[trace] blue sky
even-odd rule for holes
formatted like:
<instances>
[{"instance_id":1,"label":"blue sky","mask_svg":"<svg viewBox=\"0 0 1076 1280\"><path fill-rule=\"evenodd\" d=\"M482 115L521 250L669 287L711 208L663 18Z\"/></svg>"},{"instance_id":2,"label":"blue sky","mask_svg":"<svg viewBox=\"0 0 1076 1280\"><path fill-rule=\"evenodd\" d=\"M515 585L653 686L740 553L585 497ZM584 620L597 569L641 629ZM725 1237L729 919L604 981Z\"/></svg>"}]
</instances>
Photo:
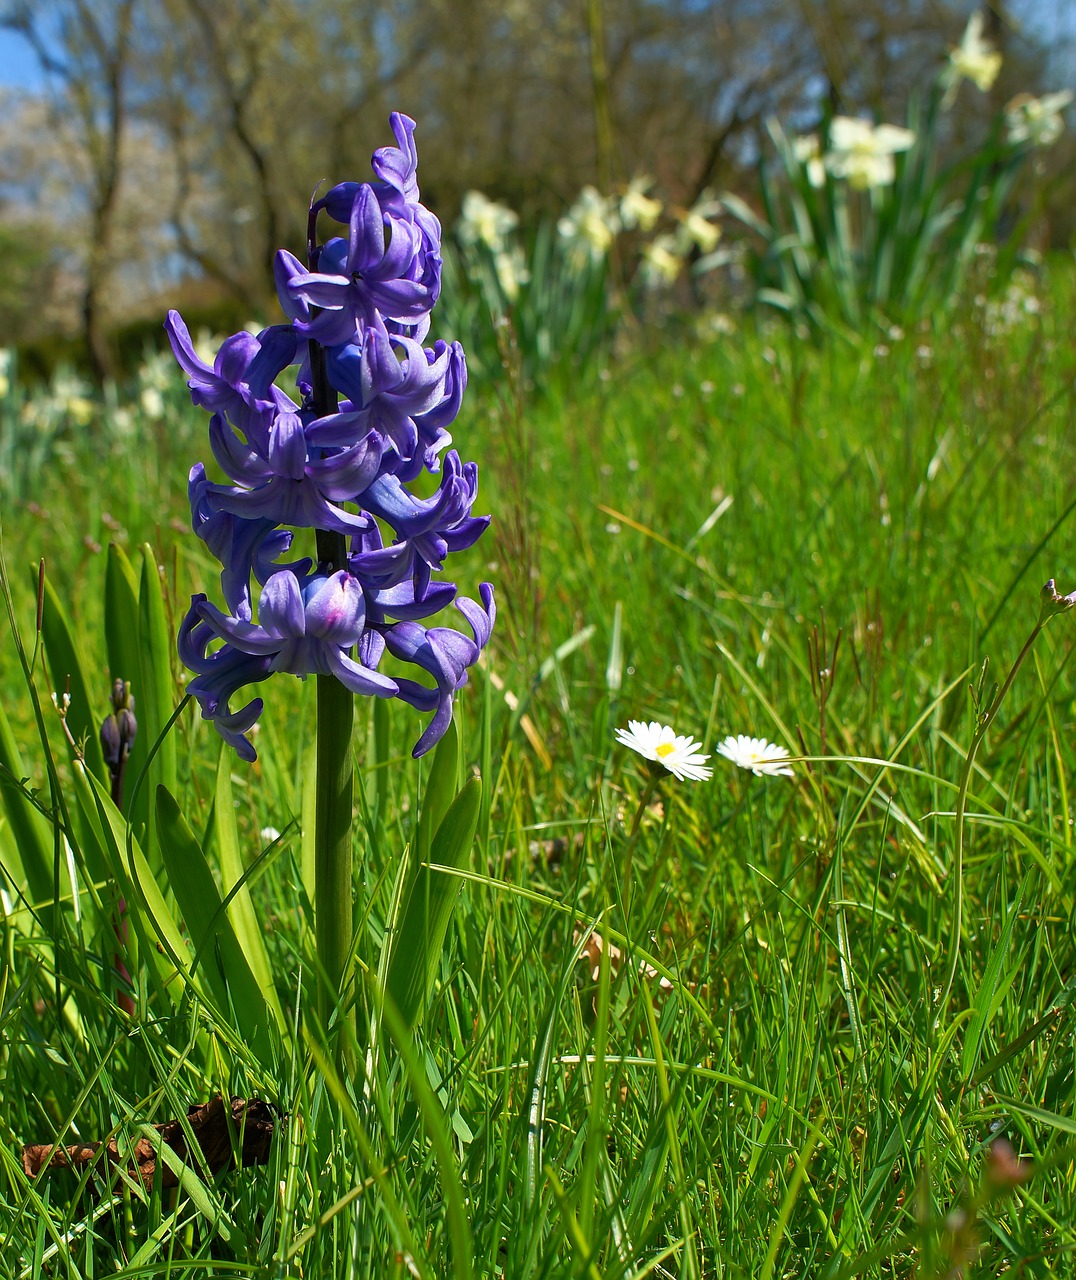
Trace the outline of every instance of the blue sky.
<instances>
[{"instance_id":1,"label":"blue sky","mask_svg":"<svg viewBox=\"0 0 1076 1280\"><path fill-rule=\"evenodd\" d=\"M1011 0L1011 9L1016 17L1041 33L1050 44L1066 39L1076 39L1076 4L1071 0ZM30 46L20 35L0 28L0 85L15 88L38 89L43 85L44 79ZM1071 69L1073 63L1070 58L1068 64Z\"/></svg>"},{"instance_id":2,"label":"blue sky","mask_svg":"<svg viewBox=\"0 0 1076 1280\"><path fill-rule=\"evenodd\" d=\"M17 88L39 88L42 83L42 77L36 58L25 39L17 34L0 28L0 84Z\"/></svg>"}]
</instances>

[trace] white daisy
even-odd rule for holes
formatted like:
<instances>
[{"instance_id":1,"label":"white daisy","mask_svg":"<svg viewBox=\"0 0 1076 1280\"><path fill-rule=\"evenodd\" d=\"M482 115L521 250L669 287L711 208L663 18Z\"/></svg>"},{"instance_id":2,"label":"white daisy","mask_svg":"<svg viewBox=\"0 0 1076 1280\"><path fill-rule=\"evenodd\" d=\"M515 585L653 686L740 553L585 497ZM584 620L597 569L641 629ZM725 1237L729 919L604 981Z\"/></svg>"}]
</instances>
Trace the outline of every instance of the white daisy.
<instances>
[{"instance_id":1,"label":"white daisy","mask_svg":"<svg viewBox=\"0 0 1076 1280\"><path fill-rule=\"evenodd\" d=\"M695 781L709 780L713 771L703 763L711 757L698 751L701 744L686 736L675 734L672 728L655 721L647 722L631 720L627 729L617 728L616 735L618 741L647 759L659 763L680 780L689 779Z\"/></svg>"},{"instance_id":2,"label":"white daisy","mask_svg":"<svg viewBox=\"0 0 1076 1280\"><path fill-rule=\"evenodd\" d=\"M748 770L759 776L794 776L794 771L786 762L790 756L788 750L782 746L770 743L765 739L741 735L726 737L717 747L718 753L739 767Z\"/></svg>"}]
</instances>

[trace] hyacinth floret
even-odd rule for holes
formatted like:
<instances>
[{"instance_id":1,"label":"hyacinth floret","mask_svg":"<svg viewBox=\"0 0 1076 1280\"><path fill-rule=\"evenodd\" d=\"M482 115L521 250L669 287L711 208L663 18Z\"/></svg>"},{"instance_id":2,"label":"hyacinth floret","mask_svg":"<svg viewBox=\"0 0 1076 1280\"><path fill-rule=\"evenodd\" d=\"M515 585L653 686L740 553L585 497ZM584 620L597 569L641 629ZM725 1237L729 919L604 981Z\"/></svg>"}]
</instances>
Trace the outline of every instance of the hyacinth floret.
<instances>
[{"instance_id":1,"label":"hyacinth floret","mask_svg":"<svg viewBox=\"0 0 1076 1280\"><path fill-rule=\"evenodd\" d=\"M472 546L490 521L471 512L477 496L477 466L461 460L448 429L459 411L467 378L464 352L458 342L424 344L441 281L440 222L419 200L414 121L396 112L389 118L397 144L373 153L374 181L340 183L311 204L308 264L282 249L273 264L277 293L288 322L226 339L211 366L198 355L182 317L171 311L165 326L176 360L187 375L192 401L210 414L209 444L224 481L211 481L202 462L191 468L188 487L193 529L220 564L224 610L196 594L178 633L180 657L194 675L187 687L206 717L245 760L257 757L248 735L263 710L259 696L233 710L239 691L281 672L334 677L355 694L397 698L433 716L413 750L417 757L435 745L450 723L454 696L489 640L496 612L491 586L481 583L478 601L458 597L455 584L438 578L450 553ZM472 634L424 624L453 602ZM315 531L320 553L287 561L298 531ZM433 682L385 674L378 669L386 652ZM316 243L318 214L344 225L347 233ZM440 477L431 497L418 496L407 487L426 472ZM297 366L295 399L277 385L285 371ZM325 546L340 549L328 561Z\"/></svg>"}]
</instances>

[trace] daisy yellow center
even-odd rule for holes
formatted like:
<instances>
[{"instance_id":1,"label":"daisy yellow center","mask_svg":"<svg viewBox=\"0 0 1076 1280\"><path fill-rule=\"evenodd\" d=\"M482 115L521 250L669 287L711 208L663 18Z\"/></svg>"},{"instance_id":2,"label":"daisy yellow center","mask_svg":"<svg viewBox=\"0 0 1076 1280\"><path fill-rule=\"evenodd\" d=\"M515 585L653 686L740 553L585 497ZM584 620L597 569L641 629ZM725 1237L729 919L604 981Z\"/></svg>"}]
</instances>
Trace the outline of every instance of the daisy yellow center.
<instances>
[{"instance_id":1,"label":"daisy yellow center","mask_svg":"<svg viewBox=\"0 0 1076 1280\"><path fill-rule=\"evenodd\" d=\"M675 751L675 745L669 741L656 746L655 751L659 759L663 759Z\"/></svg>"}]
</instances>

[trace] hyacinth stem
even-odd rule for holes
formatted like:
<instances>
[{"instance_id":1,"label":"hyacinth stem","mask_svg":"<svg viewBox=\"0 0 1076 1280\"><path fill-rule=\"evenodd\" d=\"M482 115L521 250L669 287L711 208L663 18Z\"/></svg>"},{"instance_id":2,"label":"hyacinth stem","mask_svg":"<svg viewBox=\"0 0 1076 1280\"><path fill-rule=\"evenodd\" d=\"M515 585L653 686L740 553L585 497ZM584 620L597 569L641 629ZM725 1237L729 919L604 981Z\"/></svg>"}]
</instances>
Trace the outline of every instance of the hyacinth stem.
<instances>
[{"instance_id":1,"label":"hyacinth stem","mask_svg":"<svg viewBox=\"0 0 1076 1280\"><path fill-rule=\"evenodd\" d=\"M354 721L354 695L332 675L317 675L317 699L315 827L315 931L317 955L322 980L319 984L319 1015L325 1029L340 1000L353 936L353 850L352 827L354 779L353 731ZM312 341L310 347L314 407L319 416L335 411L337 397L327 378L324 348ZM319 567L330 573L347 567L347 547L342 533L319 529L316 536ZM337 1038L338 1062L350 1039L346 1035Z\"/></svg>"},{"instance_id":2,"label":"hyacinth stem","mask_svg":"<svg viewBox=\"0 0 1076 1280\"><path fill-rule=\"evenodd\" d=\"M315 831L315 925L317 956L323 979L319 987L319 1011L323 1027L327 1025L340 996L353 936L353 875L352 820L354 773L353 745L354 695L332 676L317 675L317 717Z\"/></svg>"},{"instance_id":3,"label":"hyacinth stem","mask_svg":"<svg viewBox=\"0 0 1076 1280\"><path fill-rule=\"evenodd\" d=\"M322 979L319 985L319 1010L322 1026L328 1028L330 1018L340 1000L353 934L353 856L352 823L354 780L353 733L355 696L330 674L316 677L317 699L315 825L315 929L317 956ZM317 541L319 562L334 570L346 563L346 549L342 535L318 530ZM346 1035L337 1044L347 1044Z\"/></svg>"}]
</instances>

